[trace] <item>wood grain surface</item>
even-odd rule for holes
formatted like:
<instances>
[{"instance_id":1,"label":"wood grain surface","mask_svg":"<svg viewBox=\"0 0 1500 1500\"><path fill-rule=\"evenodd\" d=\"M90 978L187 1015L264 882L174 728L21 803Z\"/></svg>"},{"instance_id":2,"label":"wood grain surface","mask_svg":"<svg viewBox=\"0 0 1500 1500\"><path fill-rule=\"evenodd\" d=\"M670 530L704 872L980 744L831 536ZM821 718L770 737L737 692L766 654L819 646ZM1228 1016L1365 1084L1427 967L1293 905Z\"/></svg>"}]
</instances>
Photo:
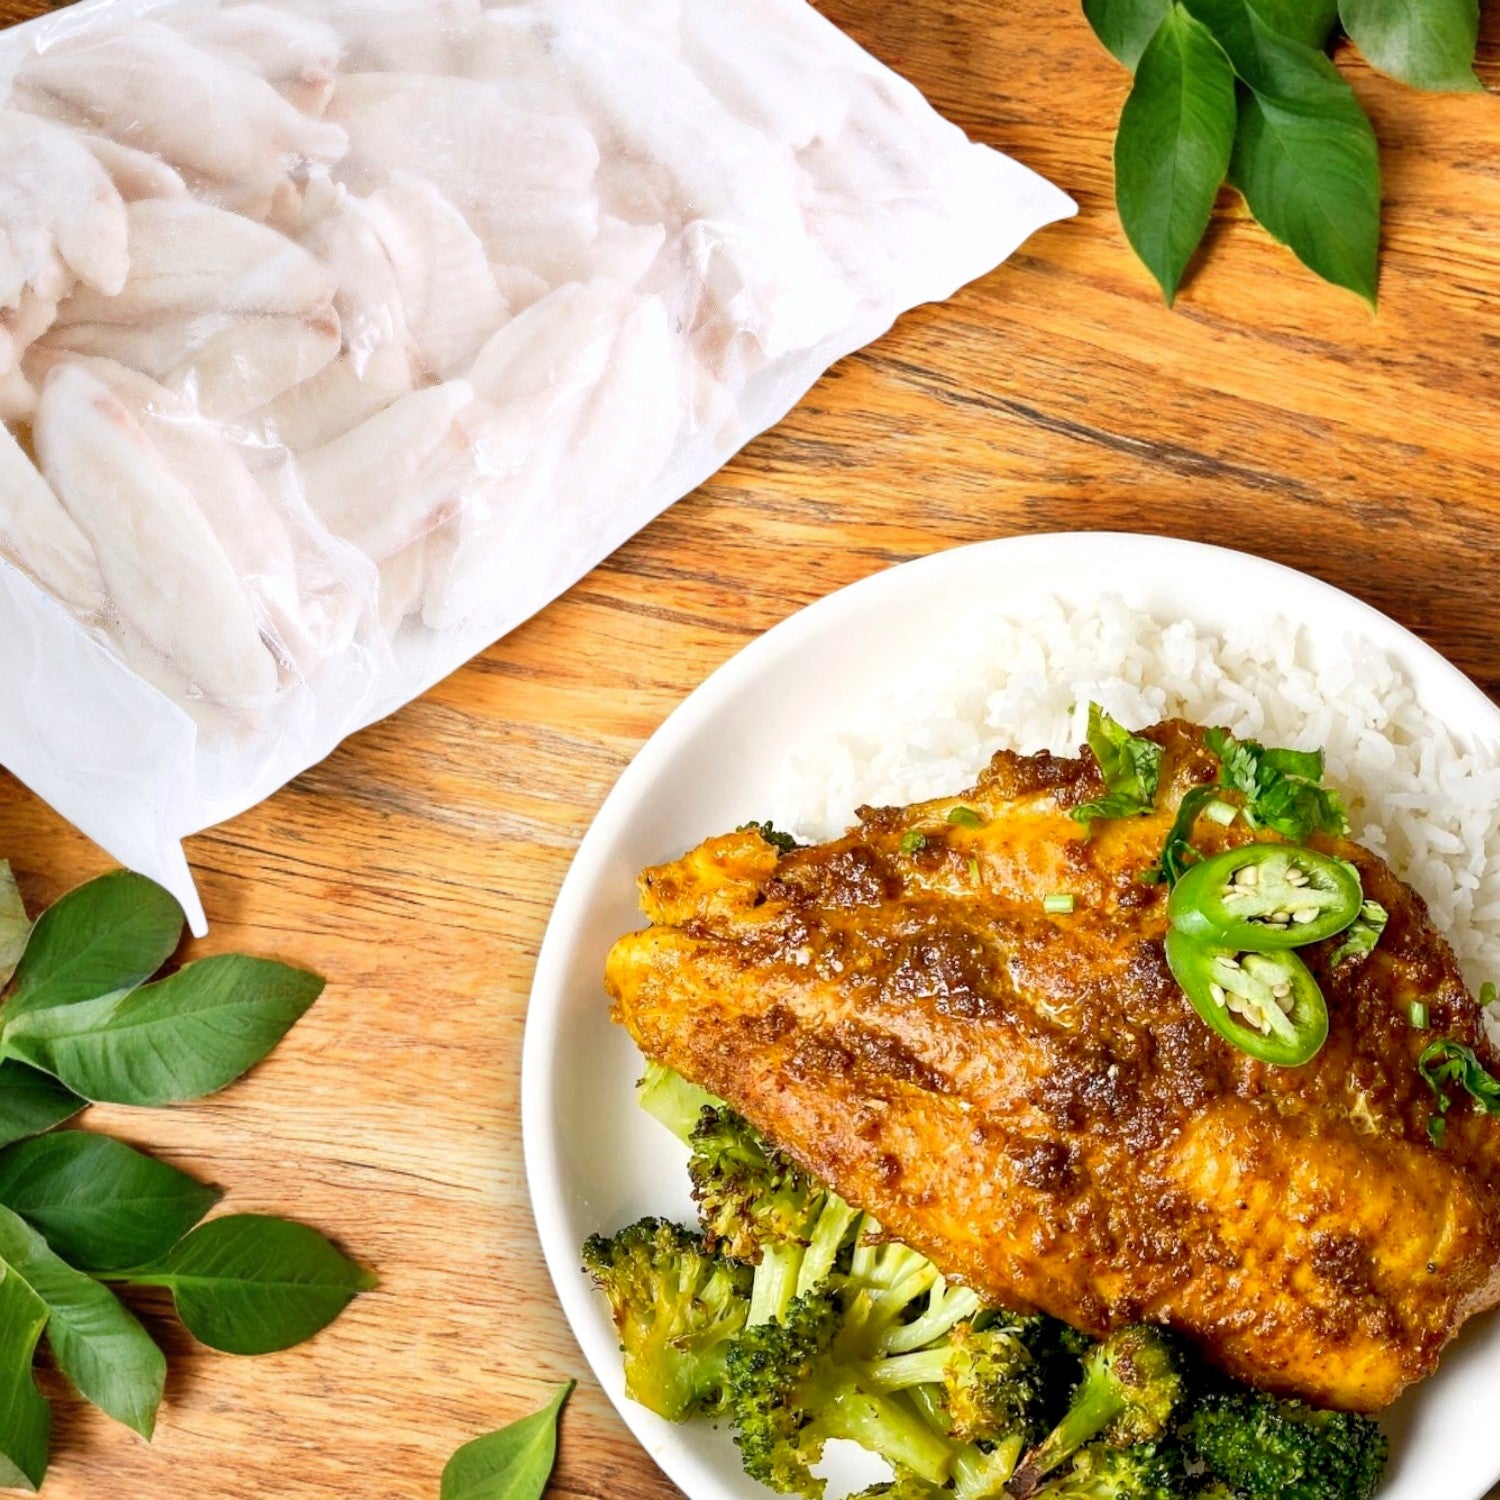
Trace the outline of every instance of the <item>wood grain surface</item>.
<instances>
[{"instance_id":1,"label":"wood grain surface","mask_svg":"<svg viewBox=\"0 0 1500 1500\"><path fill-rule=\"evenodd\" d=\"M1493 694L1499 689L1500 463L1494 420L1500 352L1500 100L1416 95L1375 77L1347 48L1338 58L1373 117L1384 150L1385 240L1378 315L1306 273L1225 196L1204 263L1170 312L1126 247L1110 203L1112 129L1127 81L1089 33L1073 0L825 0L827 13L974 135L1040 169L1079 198L1081 217L1038 234L1005 268L941 306L924 308L827 375L795 413L523 628L253 811L189 845L214 931L201 950L247 949L314 965L332 980L325 996L264 1067L207 1104L151 1113L96 1109L88 1119L228 1188L226 1207L307 1218L379 1270L383 1285L308 1347L257 1360L201 1352L159 1317L172 1361L164 1418L150 1447L58 1392L55 1500L205 1500L435 1497L441 1463L458 1443L540 1405L553 1382L578 1374L554 1492L629 1500L672 1493L588 1379L544 1272L524 1189L517 1111L520 1047L530 977L549 908L575 847L621 767L684 695L750 639L807 602L876 570L957 543L1033 530L1117 527L1203 539L1256 551L1347 588L1420 633ZM34 904L107 867L105 858L14 782L0 774L0 845ZM1478 71L1500 87L1500 9L1487 15ZM0 19L29 14L28 0L0 0Z\"/></svg>"}]
</instances>

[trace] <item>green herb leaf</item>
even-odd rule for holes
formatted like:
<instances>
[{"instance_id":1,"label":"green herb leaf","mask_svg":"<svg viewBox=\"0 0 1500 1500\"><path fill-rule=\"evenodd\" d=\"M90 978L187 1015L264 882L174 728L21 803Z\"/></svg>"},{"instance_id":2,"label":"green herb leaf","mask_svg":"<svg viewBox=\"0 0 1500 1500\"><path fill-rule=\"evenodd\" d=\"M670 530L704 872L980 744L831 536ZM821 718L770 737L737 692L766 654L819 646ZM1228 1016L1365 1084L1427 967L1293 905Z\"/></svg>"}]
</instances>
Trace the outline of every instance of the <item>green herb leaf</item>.
<instances>
[{"instance_id":1,"label":"green herb leaf","mask_svg":"<svg viewBox=\"0 0 1500 1500\"><path fill-rule=\"evenodd\" d=\"M1239 125L1229 178L1239 188L1256 220L1322 278L1357 293L1373 307L1376 299L1380 221L1380 169L1374 132L1354 94L1326 61L1327 77L1309 81L1296 97L1282 101L1241 88Z\"/></svg>"},{"instance_id":2,"label":"green herb leaf","mask_svg":"<svg viewBox=\"0 0 1500 1500\"><path fill-rule=\"evenodd\" d=\"M38 918L16 972L14 994L4 1012L5 1018L111 995L140 985L161 967L179 943L185 919L175 899L155 883L127 871L118 871L91 881L61 898Z\"/></svg>"},{"instance_id":3,"label":"green herb leaf","mask_svg":"<svg viewBox=\"0 0 1500 1500\"><path fill-rule=\"evenodd\" d=\"M193 1100L227 1085L266 1055L314 1002L325 984L319 976L271 961L238 955L223 955L188 964L169 978L126 993L15 1016L5 1026L4 1039L11 1053L50 1073L86 1099L150 1107Z\"/></svg>"},{"instance_id":4,"label":"green herb leaf","mask_svg":"<svg viewBox=\"0 0 1500 1500\"><path fill-rule=\"evenodd\" d=\"M31 928L21 896L8 861L0 859L0 990L4 989L12 976L24 952Z\"/></svg>"},{"instance_id":5,"label":"green herb leaf","mask_svg":"<svg viewBox=\"0 0 1500 1500\"><path fill-rule=\"evenodd\" d=\"M1241 815L1252 828L1264 826L1298 843L1314 832L1341 835L1348 833L1347 814L1339 794L1320 785L1325 764L1321 753L1269 749L1252 740L1237 740L1225 730L1211 727L1205 734L1205 744L1221 761L1221 784L1240 792L1247 799Z\"/></svg>"},{"instance_id":6,"label":"green herb leaf","mask_svg":"<svg viewBox=\"0 0 1500 1500\"><path fill-rule=\"evenodd\" d=\"M736 832L754 831L758 833L765 842L771 844L784 854L792 851L799 847L798 842L794 836L776 829L770 821L757 822L753 821L738 826Z\"/></svg>"},{"instance_id":7,"label":"green herb leaf","mask_svg":"<svg viewBox=\"0 0 1500 1500\"><path fill-rule=\"evenodd\" d=\"M985 819L974 809L962 804L952 806L946 815L946 820L950 825L972 828L979 828L985 826Z\"/></svg>"},{"instance_id":8,"label":"green herb leaf","mask_svg":"<svg viewBox=\"0 0 1500 1500\"><path fill-rule=\"evenodd\" d=\"M47 1339L58 1366L84 1398L149 1439L162 1393L166 1366L164 1356L138 1322L106 1287L68 1265L48 1247L41 1235L10 1210L0 1206L0 1260L38 1296L48 1309Z\"/></svg>"},{"instance_id":9,"label":"green herb leaf","mask_svg":"<svg viewBox=\"0 0 1500 1500\"><path fill-rule=\"evenodd\" d=\"M1086 824L1097 818L1117 818L1149 813L1153 808L1159 781L1162 748L1153 741L1131 733L1092 702L1089 706L1087 741L1104 779L1107 795L1075 807L1070 814L1076 821Z\"/></svg>"},{"instance_id":10,"label":"green herb leaf","mask_svg":"<svg viewBox=\"0 0 1500 1500\"><path fill-rule=\"evenodd\" d=\"M53 1250L74 1266L98 1273L136 1265L166 1254L217 1202L221 1194L169 1165L109 1137L70 1130L33 1139L0 1152L0 1203L22 1216L42 1233Z\"/></svg>"},{"instance_id":11,"label":"green herb leaf","mask_svg":"<svg viewBox=\"0 0 1500 1500\"><path fill-rule=\"evenodd\" d=\"M1139 879L1146 884L1165 884L1170 889L1199 855L1190 840L1197 818L1216 797L1217 789L1213 784L1191 788L1183 797L1172 826L1167 835L1158 864L1140 874Z\"/></svg>"},{"instance_id":12,"label":"green herb leaf","mask_svg":"<svg viewBox=\"0 0 1500 1500\"><path fill-rule=\"evenodd\" d=\"M1362 904L1360 914L1342 936L1343 940L1331 956L1329 965L1337 966L1349 958L1363 956L1373 951L1388 921L1388 914L1385 908L1375 901L1367 900Z\"/></svg>"},{"instance_id":13,"label":"green herb leaf","mask_svg":"<svg viewBox=\"0 0 1500 1500\"><path fill-rule=\"evenodd\" d=\"M355 1295L378 1284L372 1273L346 1257L311 1227L266 1215L230 1215L203 1223L163 1257L119 1276L133 1284L169 1287L181 1320L201 1343L229 1353L251 1355L278 1351L305 1341L333 1321Z\"/></svg>"},{"instance_id":14,"label":"green herb leaf","mask_svg":"<svg viewBox=\"0 0 1500 1500\"><path fill-rule=\"evenodd\" d=\"M48 1464L50 1437L50 1407L35 1385L33 1363L37 1344L48 1319L47 1307L22 1278L0 1263L0 1487L37 1491L43 1482Z\"/></svg>"},{"instance_id":15,"label":"green herb leaf","mask_svg":"<svg viewBox=\"0 0 1500 1500\"><path fill-rule=\"evenodd\" d=\"M926 841L925 835L917 830L908 830L901 838L899 846L902 853L906 855L913 855L925 847Z\"/></svg>"},{"instance_id":16,"label":"green herb leaf","mask_svg":"<svg viewBox=\"0 0 1500 1500\"><path fill-rule=\"evenodd\" d=\"M1125 66L1133 70L1171 7L1171 0L1083 0L1084 14L1099 40Z\"/></svg>"},{"instance_id":17,"label":"green herb leaf","mask_svg":"<svg viewBox=\"0 0 1500 1500\"><path fill-rule=\"evenodd\" d=\"M1473 1049L1452 1039L1445 1038L1433 1042L1424 1049L1418 1060L1418 1071L1434 1093L1437 1108L1428 1125L1429 1134L1435 1145L1442 1145L1446 1134L1446 1115L1454 1102L1446 1086L1456 1083L1468 1094L1476 1109L1490 1116L1500 1115L1500 1083L1480 1063Z\"/></svg>"},{"instance_id":18,"label":"green herb leaf","mask_svg":"<svg viewBox=\"0 0 1500 1500\"><path fill-rule=\"evenodd\" d=\"M560 1386L547 1406L538 1412L461 1446L445 1466L441 1479L440 1500L540 1500L555 1463L558 1422L562 1406L575 1385L571 1379Z\"/></svg>"},{"instance_id":19,"label":"green herb leaf","mask_svg":"<svg viewBox=\"0 0 1500 1500\"><path fill-rule=\"evenodd\" d=\"M29 1136L38 1135L69 1119L85 1107L86 1102L50 1076L16 1060L0 1060L0 1147Z\"/></svg>"},{"instance_id":20,"label":"green herb leaf","mask_svg":"<svg viewBox=\"0 0 1500 1500\"><path fill-rule=\"evenodd\" d=\"M1473 71L1480 14L1478 0L1340 0L1339 10L1346 30L1365 58L1378 70L1420 89L1474 91L1484 88Z\"/></svg>"},{"instance_id":21,"label":"green herb leaf","mask_svg":"<svg viewBox=\"0 0 1500 1500\"><path fill-rule=\"evenodd\" d=\"M1114 151L1117 208L1127 236L1171 306L1188 262L1204 236L1218 190L1228 170L1236 129L1235 83L1232 68L1213 35L1180 5L1172 6L1140 58L1133 86L1122 113Z\"/></svg>"},{"instance_id":22,"label":"green herb leaf","mask_svg":"<svg viewBox=\"0 0 1500 1500\"><path fill-rule=\"evenodd\" d=\"M1338 21L1338 0L1253 0L1255 10L1271 30L1320 50L1325 47Z\"/></svg>"}]
</instances>

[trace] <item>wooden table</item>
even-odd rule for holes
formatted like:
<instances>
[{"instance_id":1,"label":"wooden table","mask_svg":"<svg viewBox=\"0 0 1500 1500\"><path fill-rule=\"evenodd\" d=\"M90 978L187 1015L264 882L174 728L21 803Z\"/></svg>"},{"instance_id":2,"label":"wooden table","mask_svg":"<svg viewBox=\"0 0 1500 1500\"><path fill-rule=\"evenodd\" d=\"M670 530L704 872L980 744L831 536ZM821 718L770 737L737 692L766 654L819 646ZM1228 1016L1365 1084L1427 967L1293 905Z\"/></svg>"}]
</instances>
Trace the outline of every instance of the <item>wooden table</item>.
<instances>
[{"instance_id":1,"label":"wooden table","mask_svg":"<svg viewBox=\"0 0 1500 1500\"><path fill-rule=\"evenodd\" d=\"M1493 693L1500 688L1500 642L1490 624L1500 577L1500 461L1494 429L1500 330L1500 102L1418 96L1375 78L1352 55L1339 58L1374 118L1384 149L1387 203L1380 313L1315 281L1225 198L1203 269L1170 313L1125 245L1110 203L1110 141L1126 78L1094 41L1072 0L827 0L827 12L973 134L1037 167L1079 198L1081 217L1037 235L1004 269L947 304L913 313L873 349L839 364L791 417L527 625L387 722L364 733L261 807L189 846L214 928L207 949L246 948L316 965L333 982L269 1064L212 1102L168 1112L95 1111L90 1120L228 1187L227 1206L310 1219L380 1271L383 1284L308 1348L243 1361L199 1351L161 1318L172 1367L161 1427L151 1447L62 1396L50 1496L118 1500L434 1497L441 1464L458 1442L534 1408L565 1374L581 1377L566 1423L557 1491L622 1500L671 1492L588 1378L545 1275L526 1200L517 1116L518 1070L528 984L552 898L601 798L644 739L691 688L753 637L812 599L888 565L958 543L1036 529L1125 528L1200 538L1260 552L1349 589L1416 630ZM0 843L34 904L105 868L106 860L14 782L0 778ZM1488 16L1479 71L1500 84L1500 9ZM32 0L0 0L0 18L26 14Z\"/></svg>"}]
</instances>

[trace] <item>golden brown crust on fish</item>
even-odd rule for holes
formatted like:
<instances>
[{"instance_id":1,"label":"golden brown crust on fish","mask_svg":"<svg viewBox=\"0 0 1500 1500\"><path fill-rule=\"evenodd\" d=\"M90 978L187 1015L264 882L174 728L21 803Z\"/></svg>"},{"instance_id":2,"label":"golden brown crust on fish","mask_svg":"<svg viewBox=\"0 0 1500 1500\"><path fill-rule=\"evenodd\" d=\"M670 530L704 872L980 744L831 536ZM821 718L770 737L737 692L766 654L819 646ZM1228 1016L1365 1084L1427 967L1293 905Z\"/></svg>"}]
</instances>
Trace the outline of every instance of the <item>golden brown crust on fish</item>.
<instances>
[{"instance_id":1,"label":"golden brown crust on fish","mask_svg":"<svg viewBox=\"0 0 1500 1500\"><path fill-rule=\"evenodd\" d=\"M1094 759L998 754L971 792L902 809L861 809L859 826L834 841L781 856L754 831L723 836L641 876L643 906L653 925L618 940L605 976L617 1015L645 1053L721 1096L852 1202L997 1303L1042 1309L1097 1334L1139 1319L1174 1325L1238 1378L1326 1405L1374 1411L1432 1368L1465 1317L1500 1300L1500 1124L1458 1104L1441 1151L1426 1136L1432 1099L1416 1060L1433 1036L1456 1037L1494 1067L1477 1008L1422 901L1367 849L1339 839L1312 842L1353 862L1391 920L1373 953L1330 966L1337 940L1302 949L1329 1002L1330 1040L1307 1066L1280 1070L1241 1053L1203 1024L1165 966L1166 892L1138 878L1156 860L1182 792L1218 772L1197 727L1173 721L1147 732L1165 748L1157 813L1081 827L1067 810L1102 791ZM1257 835L1202 822L1196 840L1209 853ZM983 826L953 826L945 815L958 802L979 812ZM1046 913L1044 895L1073 893L1072 913ZM1428 1005L1430 1030L1410 1026L1410 1001Z\"/></svg>"}]
</instances>

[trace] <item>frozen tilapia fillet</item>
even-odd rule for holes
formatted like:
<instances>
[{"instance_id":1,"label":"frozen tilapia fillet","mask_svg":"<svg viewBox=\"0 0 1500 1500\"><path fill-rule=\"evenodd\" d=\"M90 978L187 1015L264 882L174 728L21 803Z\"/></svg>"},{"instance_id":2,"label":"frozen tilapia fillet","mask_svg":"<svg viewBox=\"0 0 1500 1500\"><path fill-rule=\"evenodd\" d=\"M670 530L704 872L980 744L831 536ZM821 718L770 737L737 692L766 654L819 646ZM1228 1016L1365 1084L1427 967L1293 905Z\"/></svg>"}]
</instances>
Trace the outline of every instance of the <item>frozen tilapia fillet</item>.
<instances>
[{"instance_id":1,"label":"frozen tilapia fillet","mask_svg":"<svg viewBox=\"0 0 1500 1500\"><path fill-rule=\"evenodd\" d=\"M105 1L5 31L0 57L0 415L13 440L0 457L16 496L0 523L0 605L20 646L0 656L0 691L22 696L62 656L82 664L60 691L101 718L97 739L160 745L132 799L59 747L41 722L32 743L0 743L0 761L42 768L31 780L125 862L168 879L192 909L176 841L242 809L526 618L786 411L836 357L876 337L904 307L949 294L1073 205L1037 177L968 139L801 0L539 0L500 7L464 0L164 0L142 15L132 0Z\"/></svg>"},{"instance_id":2,"label":"frozen tilapia fillet","mask_svg":"<svg viewBox=\"0 0 1500 1500\"><path fill-rule=\"evenodd\" d=\"M1432 1368L1465 1319L1500 1300L1500 1124L1477 1111L1455 1111L1441 1151L1427 1135L1433 1100L1417 1061L1432 1036L1454 1037L1496 1068L1479 1012L1422 900L1367 848L1316 835L1314 845L1351 862L1390 920L1375 949L1356 962L1334 964L1335 939L1300 949L1322 988L1330 1018L1326 1045L1304 1066L1274 1067L1229 1044L1200 1017L1166 965L1167 891L1138 877L1156 863L1183 795L1219 774L1199 728L1174 720L1145 733L1165 749L1156 812L1082 827L1069 812L1105 791L1095 759L999 753L974 788L912 807L869 809L843 838L783 854L753 830L717 837L639 878L647 926L614 944L605 974L615 1013L644 1053L723 1098L812 1173L992 1303L1043 1310L1097 1335L1143 1320L1174 1326L1235 1377L1324 1406L1376 1411ZM1194 838L1205 856L1258 836L1201 819ZM1430 1032L1410 1024L1412 1002L1425 1006Z\"/></svg>"}]
</instances>

